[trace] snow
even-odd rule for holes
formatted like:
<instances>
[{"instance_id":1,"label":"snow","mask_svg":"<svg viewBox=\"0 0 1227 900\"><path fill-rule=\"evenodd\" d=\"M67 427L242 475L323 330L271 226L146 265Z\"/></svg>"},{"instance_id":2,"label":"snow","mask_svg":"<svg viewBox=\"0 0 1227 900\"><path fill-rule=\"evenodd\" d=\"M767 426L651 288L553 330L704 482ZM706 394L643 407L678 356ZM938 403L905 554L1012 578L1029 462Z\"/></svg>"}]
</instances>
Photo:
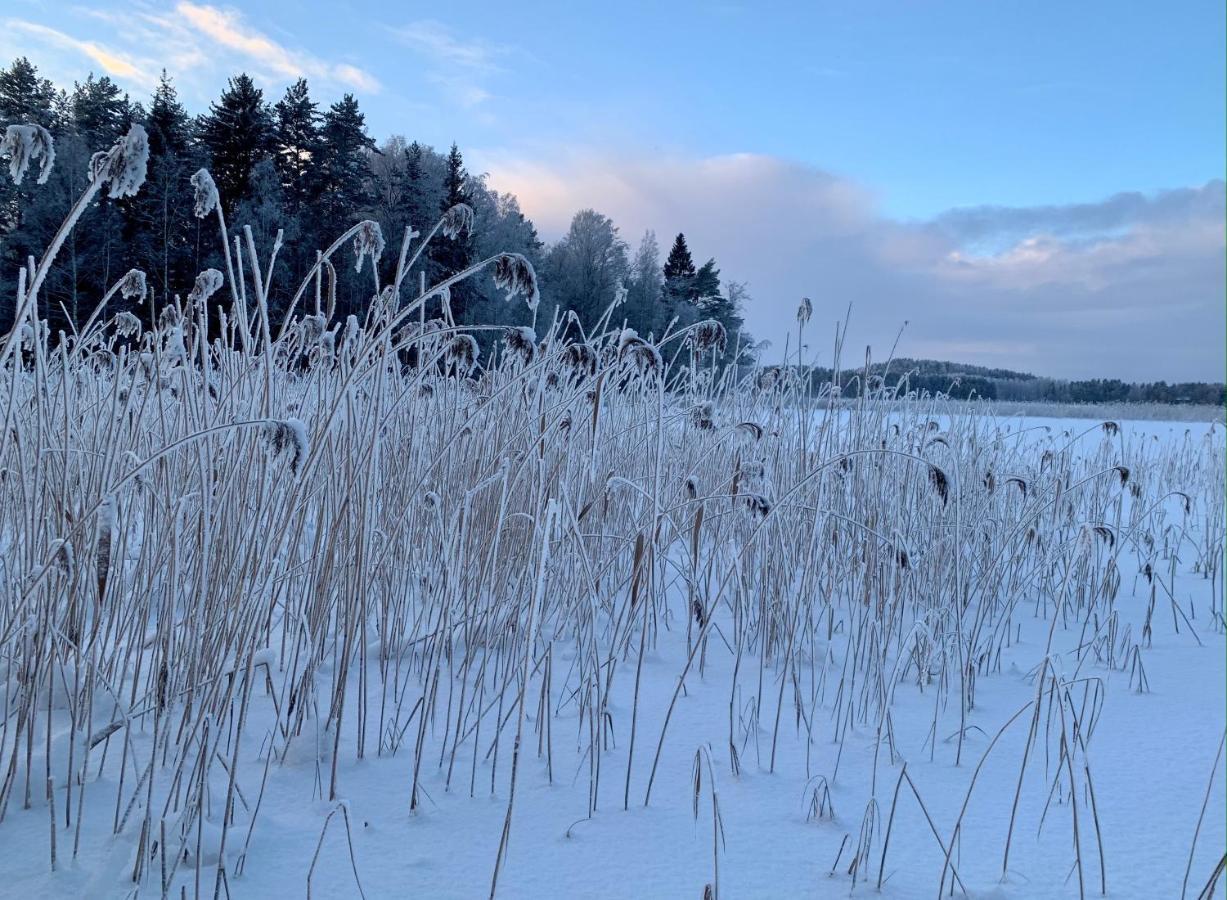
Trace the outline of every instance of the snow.
<instances>
[{"instance_id":1,"label":"snow","mask_svg":"<svg viewBox=\"0 0 1227 900\"><path fill-rule=\"evenodd\" d=\"M997 731L1035 699L1034 670L1044 657L1069 686L1071 710L1102 705L1083 761L1092 774L1109 897L1177 896L1224 726L1224 636L1210 619L1219 599L1185 559L1175 561L1173 592L1188 621L1164 610L1153 619L1153 643L1140 651L1149 690L1141 693L1129 666L1110 667L1074 650L1090 638L1080 622L1055 625L1051 654L1044 653L1052 623L1029 598L994 669L978 678L961 760L956 766L957 703L940 713L936 740L930 740L936 692L905 678L895 683L887 741L873 725L855 721L839 744L832 695L809 743L786 693L779 742L773 749L778 679L754 657L742 657L733 694L735 659L715 629L701 670L689 673L665 738L649 806L642 805L656 742L688 650L683 590L675 591L673 624L644 655L642 673L632 679L633 651L607 705L615 741L602 755L596 815L590 816L586 725L557 683L548 730L538 715L539 678L530 678L512 829L497 894L503 897L583 896L588 897L698 896L713 876L711 789L718 794L720 892L728 898L876 894L885 830L890 827L881 897L932 897L945 860L924 814L947 842L975 777L953 863L970 896L1001 898L1077 896L1069 802L1042 809L1056 761L1053 744L1041 741L1024 779L1007 876L1001 880L1002 852L1030 714ZM243 802L226 839L230 896L259 897L301 893L318 844L311 889L318 896L357 896L349 847L366 896L486 896L508 799L505 759L491 791L491 761L462 752L449 787L439 721L425 736L418 809L408 809L415 759L412 692L396 717L408 728L401 743L357 758L352 723L338 743L334 726L320 722L333 672L325 661L314 678L314 700L298 735L285 742L277 725L276 699L258 672L238 761ZM101 766L97 747L79 769L91 783L77 859L71 859L72 831L61 829L58 871L48 872L47 813L42 788L32 789L29 810L14 802L4 822L0 879L12 896L128 896L138 837L137 813L119 835L111 836L118 745ZM210 773L212 813L185 827L176 882L192 888L198 863L210 891L221 851L225 771ZM1121 423L1122 438L1142 466L1200 438L1182 425ZM1151 597L1136 560L1123 553L1115 634L1142 634ZM1219 770L1193 858L1191 890L1199 891L1226 842ZM67 686L81 675L66 663L52 682L58 770L67 765ZM1086 807L1091 792L1079 781L1086 895L1099 894L1099 860ZM805 679L838 679L841 665L837 640L803 667ZM874 841L855 883L847 871L872 796ZM1018 440L1082 430L1076 421L1018 421ZM149 724L128 730L134 779L153 751ZM563 639L547 652L557 680L576 662L576 644ZM267 667L276 685L288 664L272 646L255 649L251 665ZM636 690L638 729L627 808L623 809L629 726ZM338 815L321 834L337 803L323 800L333 762L351 833ZM307 443L302 421L279 420L287 443ZM736 775L728 743L730 717L738 737ZM57 815L64 816L65 782L57 776ZM701 789L694 795L696 755L701 750ZM174 816L165 820L168 838L179 844ZM157 894L156 868L141 893ZM901 778L904 766L925 807ZM378 677L379 661L369 659L367 677ZM87 736L78 730L76 752L82 755ZM538 741L550 742L550 755L538 754ZM242 679L242 664L224 672Z\"/></svg>"}]
</instances>

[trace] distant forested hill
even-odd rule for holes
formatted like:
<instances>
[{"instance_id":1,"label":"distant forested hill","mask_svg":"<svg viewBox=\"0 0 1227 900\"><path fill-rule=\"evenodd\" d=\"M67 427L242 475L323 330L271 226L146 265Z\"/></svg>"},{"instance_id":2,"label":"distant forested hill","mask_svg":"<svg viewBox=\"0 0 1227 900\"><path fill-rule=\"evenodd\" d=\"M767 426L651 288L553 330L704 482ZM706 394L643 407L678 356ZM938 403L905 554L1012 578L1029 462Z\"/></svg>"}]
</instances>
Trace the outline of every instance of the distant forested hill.
<instances>
[{"instance_id":1,"label":"distant forested hill","mask_svg":"<svg viewBox=\"0 0 1227 900\"><path fill-rule=\"evenodd\" d=\"M876 386L878 378L889 388L902 383L902 390L945 394L962 399L977 397L986 399L1067 403L1092 403L1119 402L1227 405L1227 391L1223 383L1190 382L1170 383L1163 381L1147 383L1130 383L1115 379L1066 380L1038 376L1030 373L945 361L897 358L887 363L873 363L868 372ZM865 380L863 366L858 369L843 369L838 377L843 396L858 396ZM829 382L834 374L830 368L815 367L810 372L812 384L819 385Z\"/></svg>"}]
</instances>

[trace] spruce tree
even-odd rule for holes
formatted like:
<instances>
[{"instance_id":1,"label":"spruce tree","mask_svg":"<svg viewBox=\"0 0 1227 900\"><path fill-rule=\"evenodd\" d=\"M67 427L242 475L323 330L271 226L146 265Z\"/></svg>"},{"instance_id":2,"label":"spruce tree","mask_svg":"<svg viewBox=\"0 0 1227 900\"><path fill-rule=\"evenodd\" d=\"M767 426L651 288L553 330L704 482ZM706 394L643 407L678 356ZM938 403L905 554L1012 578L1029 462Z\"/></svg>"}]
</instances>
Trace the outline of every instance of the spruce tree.
<instances>
[{"instance_id":1,"label":"spruce tree","mask_svg":"<svg viewBox=\"0 0 1227 900\"><path fill-rule=\"evenodd\" d=\"M148 273L150 285L156 292L159 303L168 302L176 290L183 290L194 276L194 242L196 223L191 211L190 176L196 167L191 120L180 102L174 85L164 69L154 94L144 123L148 136L150 152L146 182L140 193L129 202L136 229L134 241L136 264Z\"/></svg>"},{"instance_id":2,"label":"spruce tree","mask_svg":"<svg viewBox=\"0 0 1227 900\"><path fill-rule=\"evenodd\" d=\"M50 129L56 124L54 114L55 89L50 81L38 76L36 67L25 57L19 57L6 69L0 70L0 125L35 123Z\"/></svg>"},{"instance_id":3,"label":"spruce tree","mask_svg":"<svg viewBox=\"0 0 1227 900\"><path fill-rule=\"evenodd\" d=\"M714 259L709 259L691 278L689 295L688 299L697 306L702 308L706 301L720 296L720 286L719 269L716 268Z\"/></svg>"},{"instance_id":4,"label":"spruce tree","mask_svg":"<svg viewBox=\"0 0 1227 900\"><path fill-rule=\"evenodd\" d=\"M151 159L167 153L181 155L187 153L192 138L191 121L180 101L172 80L164 68L154 92L144 124L147 132Z\"/></svg>"},{"instance_id":5,"label":"spruce tree","mask_svg":"<svg viewBox=\"0 0 1227 900\"><path fill-rule=\"evenodd\" d=\"M319 192L311 206L311 218L316 225L315 244L321 247L329 243L343 230L366 216L369 198L368 183L370 172L368 157L375 143L366 133L364 118L353 95L346 94L341 100L333 104L324 115L321 130L321 150L314 168ZM357 274L351 271L342 275L338 314L358 311L370 297L372 284L369 273Z\"/></svg>"},{"instance_id":6,"label":"spruce tree","mask_svg":"<svg viewBox=\"0 0 1227 900\"><path fill-rule=\"evenodd\" d=\"M473 254L473 237L467 230L450 239L439 235L431 244L431 255L437 277L447 277L464 269L471 263ZM443 184L444 190L440 208L440 214L460 203L471 204L468 174L464 167L462 155L457 145L453 143L447 157ZM451 289L451 308L457 322L463 324L468 322L468 313L473 304L472 284L462 282Z\"/></svg>"},{"instance_id":7,"label":"spruce tree","mask_svg":"<svg viewBox=\"0 0 1227 900\"><path fill-rule=\"evenodd\" d=\"M684 325L694 319L692 305L694 298L694 286L696 271L692 257L683 234L679 232L663 267L664 284L654 327L659 335L675 319Z\"/></svg>"},{"instance_id":8,"label":"spruce tree","mask_svg":"<svg viewBox=\"0 0 1227 900\"><path fill-rule=\"evenodd\" d=\"M224 208L229 214L247 194L252 173L256 165L271 152L273 145L272 116L261 91L245 73L230 79L219 100L210 106L210 112L199 120L199 134L201 143L208 153L210 171L219 189Z\"/></svg>"},{"instance_id":9,"label":"spruce tree","mask_svg":"<svg viewBox=\"0 0 1227 900\"><path fill-rule=\"evenodd\" d=\"M291 215L299 216L312 201L318 190L318 179L313 178L314 167L319 165L322 145L318 104L311 100L306 79L300 79L287 88L282 99L276 104L274 132L275 153L274 157L287 208Z\"/></svg>"},{"instance_id":10,"label":"spruce tree","mask_svg":"<svg viewBox=\"0 0 1227 900\"><path fill-rule=\"evenodd\" d=\"M424 166L424 149L419 142L415 141L404 150L403 163L399 171L397 190L397 211L404 222L423 234L432 226L437 214L429 202Z\"/></svg>"},{"instance_id":11,"label":"spruce tree","mask_svg":"<svg viewBox=\"0 0 1227 900\"><path fill-rule=\"evenodd\" d=\"M341 100L333 104L325 114L321 131L321 150L319 165L321 188L318 211L323 220L335 227L348 226L361 217L367 203L368 155L374 147L374 140L366 134L364 117L353 94L345 94Z\"/></svg>"},{"instance_id":12,"label":"spruce tree","mask_svg":"<svg viewBox=\"0 0 1227 900\"><path fill-rule=\"evenodd\" d=\"M683 233L679 232L667 258L663 271L667 286L679 284L679 280L693 278L696 273L695 267Z\"/></svg>"},{"instance_id":13,"label":"spruce tree","mask_svg":"<svg viewBox=\"0 0 1227 900\"><path fill-rule=\"evenodd\" d=\"M97 78L91 73L84 82L75 83L70 99L73 130L94 150L104 150L110 147L131 122L133 110L128 96L107 76Z\"/></svg>"}]
</instances>

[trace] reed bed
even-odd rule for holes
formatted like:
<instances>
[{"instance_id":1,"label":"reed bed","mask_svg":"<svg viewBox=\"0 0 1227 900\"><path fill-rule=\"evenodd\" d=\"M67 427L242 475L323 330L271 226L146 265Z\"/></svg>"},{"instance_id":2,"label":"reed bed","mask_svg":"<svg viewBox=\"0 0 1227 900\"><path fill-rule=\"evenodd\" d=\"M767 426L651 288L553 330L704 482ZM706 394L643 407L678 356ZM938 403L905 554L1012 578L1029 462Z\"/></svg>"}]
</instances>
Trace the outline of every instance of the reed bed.
<instances>
[{"instance_id":1,"label":"reed bed","mask_svg":"<svg viewBox=\"0 0 1227 900\"><path fill-rule=\"evenodd\" d=\"M309 895L325 841L366 896L345 778L361 760L394 759L404 815L427 815L438 790L499 800L500 840L488 848L490 897L516 848L517 787L528 777L584 786L583 821L640 806L687 807L711 840L695 895L717 897L730 869L720 792L747 773L782 770L807 783L807 819L835 821L832 791L849 765L870 773L829 872L850 888L888 882L901 828L913 829L938 872L928 891L965 892L962 847L982 766L1007 766L1012 788L992 801L1008 818L993 865L1008 879L1013 847L1036 828L1065 828L1071 894L1100 895L1110 886L1091 753L1109 672L1149 691L1148 651L1157 632L1222 642L1225 473L1221 430L1160 442L1107 422L1079 432L995 418L986 407L870 387L855 404L804 391L792 365L739 376L715 362L729 336L711 322L649 340L619 327L616 301L591 331L570 318L536 323L535 276L522 259L501 256L436 286L413 284L414 260L426 243L474 226L465 210L451 210L424 240L406 234L392 283L379 283L384 238L372 223L357 224L322 253L284 322L268 316L277 251L227 229L206 172L200 175L197 213L216 220L228 270L203 272L187 298L154 298L136 272L108 292L147 302L154 328L104 305L77 335L51 335L35 314L38 286L57 249L22 272L15 322L0 350L0 667L0 834L44 806L49 870L97 850L96 831L130 847L123 878L133 894L231 897L260 862L261 811L285 768L302 773L303 802L325 803L315 855L300 862ZM447 286L462 278L493 275L524 308L525 326L501 332L490 358L449 316ZM1034 654L1026 705L982 716L976 704L982 681L1002 675L1002 658L1036 621L1046 641ZM372 301L365 321L330 318L331 273L351 255L370 264ZM957 816L935 817L905 758L961 767L967 774ZM692 689L715 681L724 698L718 741L698 746L673 720ZM896 739L900 708L929 721L922 749ZM659 778L664 758L690 760L690 794ZM87 196L122 176L124 146L96 171ZM831 350L839 369L850 365L838 332ZM1193 897L1207 875L1194 869L1183 890ZM663 664L670 671L664 690L648 690ZM831 746L835 764L818 766L816 748ZM802 308L797 343L812 326ZM207 319L224 297L222 323Z\"/></svg>"}]
</instances>

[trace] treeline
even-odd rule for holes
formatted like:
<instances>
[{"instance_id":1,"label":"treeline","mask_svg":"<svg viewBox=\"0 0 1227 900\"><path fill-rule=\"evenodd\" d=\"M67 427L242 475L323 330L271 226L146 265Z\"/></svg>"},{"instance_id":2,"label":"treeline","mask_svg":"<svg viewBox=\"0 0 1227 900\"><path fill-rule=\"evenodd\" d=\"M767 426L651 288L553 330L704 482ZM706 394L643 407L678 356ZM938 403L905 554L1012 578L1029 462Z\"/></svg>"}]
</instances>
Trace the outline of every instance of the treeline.
<instances>
[{"instance_id":1,"label":"treeline","mask_svg":"<svg viewBox=\"0 0 1227 900\"><path fill-rule=\"evenodd\" d=\"M868 379L871 389L885 388L903 393L914 392L941 393L956 399L980 398L989 400L1064 403L1141 403L1227 405L1227 387L1222 383L1188 382L1170 384L1166 382L1130 383L1114 379L1064 380L1041 377L1028 373L941 361L897 358L887 363L871 364ZM840 371L838 380L843 397L859 397L866 380L864 367ZM832 381L836 374L829 368L814 367L809 372L810 382L816 390Z\"/></svg>"},{"instance_id":2,"label":"treeline","mask_svg":"<svg viewBox=\"0 0 1227 900\"><path fill-rule=\"evenodd\" d=\"M380 262L381 284L390 281L406 228L424 237L444 211L462 202L473 210L475 226L451 239L434 239L408 279L414 293L421 277L427 285L501 251L523 254L536 268L541 295L538 322L549 323L556 312L574 330L592 328L615 297L621 299L611 324L632 327L645 337L711 317L721 322L730 338L725 360L731 362L735 346L750 347L739 309L749 300L744 285L722 281L714 259L697 266L682 234L677 236L664 264L653 232L646 233L633 252L611 219L591 209L577 212L566 235L550 247L543 243L513 195L491 190L484 176L469 173L457 145L444 152L397 135L378 143L369 135L358 100L350 93L326 107L315 100L305 79L296 81L273 103L247 74L237 74L207 111L194 116L183 106L166 72L146 104L133 99L109 78L91 76L67 89L55 87L25 57L0 70L0 125L38 123L54 135L57 160L47 184L0 182L0 329L13 319L16 273L30 255L39 256L85 185L90 154L108 147L135 122L148 132L150 154L147 181L136 197L116 200L100 197L70 236L39 296L39 315L55 330L69 331L88 316L103 293L130 267L146 271L151 292L145 307L130 310L150 321L165 303L190 290L196 274L209 266L224 270L217 221L196 219L190 177L198 168L208 168L218 186L231 240L249 226L265 260L280 229L285 233L270 298L273 315L281 314L321 249L363 218L379 222L389 248ZM448 305L458 325L527 324L525 305L508 303L489 277L464 281L452 289ZM336 317L364 313L373 292L371 276L337 262Z\"/></svg>"},{"instance_id":3,"label":"treeline","mask_svg":"<svg viewBox=\"0 0 1227 900\"><path fill-rule=\"evenodd\" d=\"M1057 402L1062 403L1101 403L1108 402L1227 405L1227 390L1223 383L1190 382L1170 383L1163 381L1144 383L1129 383L1114 379L1098 379L1067 381L1033 377L1030 381L1004 381L997 384L995 398L1004 400Z\"/></svg>"}]
</instances>

